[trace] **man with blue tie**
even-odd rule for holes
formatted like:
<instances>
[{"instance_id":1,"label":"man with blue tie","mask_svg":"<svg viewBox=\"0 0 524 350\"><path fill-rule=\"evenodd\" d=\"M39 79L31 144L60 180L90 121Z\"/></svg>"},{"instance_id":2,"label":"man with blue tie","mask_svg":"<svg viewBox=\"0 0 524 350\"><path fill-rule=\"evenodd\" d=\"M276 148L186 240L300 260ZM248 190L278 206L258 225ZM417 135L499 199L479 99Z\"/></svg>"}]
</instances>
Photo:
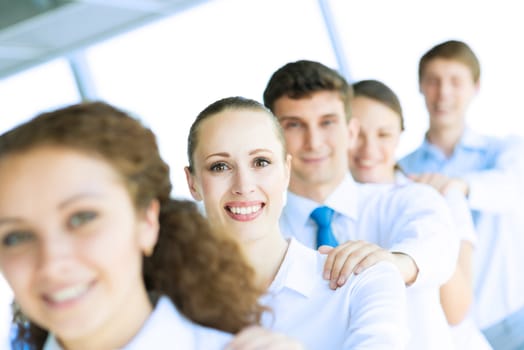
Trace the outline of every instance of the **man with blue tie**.
<instances>
[{"instance_id":1,"label":"man with blue tie","mask_svg":"<svg viewBox=\"0 0 524 350\"><path fill-rule=\"evenodd\" d=\"M281 218L281 226L284 234L293 237L313 248L326 243L337 248L320 247L321 251L330 252L326 261L324 277L329 280L332 288L344 283L351 273L358 273L381 260L391 261L398 267L408 288L408 311L410 316L411 340L408 349L452 349L451 335L439 301L439 288L451 275L455 268L459 244L448 207L438 192L424 185L415 184L400 186L355 183L349 174L347 153L358 134L358 122L350 117L351 86L334 70L314 61L299 61L285 64L272 75L264 92L264 103L278 119L283 129L288 151L292 156L291 177L286 205Z\"/></svg>"}]
</instances>

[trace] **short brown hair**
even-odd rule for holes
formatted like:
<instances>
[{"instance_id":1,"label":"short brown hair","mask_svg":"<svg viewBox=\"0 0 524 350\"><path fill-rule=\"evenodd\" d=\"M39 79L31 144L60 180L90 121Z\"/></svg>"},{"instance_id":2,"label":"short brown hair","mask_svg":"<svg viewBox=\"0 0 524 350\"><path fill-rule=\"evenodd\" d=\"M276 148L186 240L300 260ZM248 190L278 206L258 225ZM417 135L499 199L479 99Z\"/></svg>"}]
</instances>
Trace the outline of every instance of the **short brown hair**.
<instances>
[{"instance_id":1,"label":"short brown hair","mask_svg":"<svg viewBox=\"0 0 524 350\"><path fill-rule=\"evenodd\" d=\"M471 48L465 42L454 40L450 40L441 43L433 47L422 56L419 62L419 82L421 81L427 65L430 61L439 58L457 61L468 67L471 72L473 80L476 84L479 81L481 72L479 60Z\"/></svg>"},{"instance_id":2,"label":"short brown hair","mask_svg":"<svg viewBox=\"0 0 524 350\"><path fill-rule=\"evenodd\" d=\"M274 112L274 105L275 101L282 97L286 96L293 99L299 99L310 95L315 92L322 91L331 91L338 92L345 108L346 116L346 120L349 121L351 114L350 101L353 95L352 87L347 82L344 77L335 70L328 67L318 62L305 60L302 60L286 64L273 73L267 85L263 94L264 105Z\"/></svg>"}]
</instances>

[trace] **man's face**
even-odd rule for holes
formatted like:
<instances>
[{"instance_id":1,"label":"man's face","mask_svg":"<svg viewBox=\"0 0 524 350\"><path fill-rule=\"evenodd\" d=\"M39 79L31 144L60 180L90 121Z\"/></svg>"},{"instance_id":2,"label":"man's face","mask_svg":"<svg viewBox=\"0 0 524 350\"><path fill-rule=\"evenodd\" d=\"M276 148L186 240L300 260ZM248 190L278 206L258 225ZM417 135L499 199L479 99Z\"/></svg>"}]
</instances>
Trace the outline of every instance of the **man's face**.
<instances>
[{"instance_id":1,"label":"man's face","mask_svg":"<svg viewBox=\"0 0 524 350\"><path fill-rule=\"evenodd\" d=\"M464 64L455 60L438 58L428 62L425 68L420 81L420 91L424 96L426 105L430 118L430 128L435 129L463 128L467 108L478 90L479 86L474 80L470 69Z\"/></svg>"},{"instance_id":2,"label":"man's face","mask_svg":"<svg viewBox=\"0 0 524 350\"><path fill-rule=\"evenodd\" d=\"M348 125L346 118L346 113L344 105L338 93L333 91L318 91L306 97L295 99L284 96L275 101L273 111L283 128L287 144L288 151L292 156L292 164L290 190L295 193L302 195L311 190L316 191L323 188L328 194L338 186L348 171L348 165L347 154L350 143L358 131L353 122Z\"/></svg>"}]
</instances>

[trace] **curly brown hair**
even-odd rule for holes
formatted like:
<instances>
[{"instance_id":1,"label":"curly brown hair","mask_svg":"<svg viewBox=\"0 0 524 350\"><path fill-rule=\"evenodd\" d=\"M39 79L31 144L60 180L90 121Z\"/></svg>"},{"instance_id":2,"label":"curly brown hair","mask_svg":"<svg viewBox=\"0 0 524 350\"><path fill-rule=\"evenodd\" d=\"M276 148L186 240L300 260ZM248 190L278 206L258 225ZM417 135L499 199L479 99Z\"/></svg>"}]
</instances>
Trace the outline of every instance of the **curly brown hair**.
<instances>
[{"instance_id":1,"label":"curly brown hair","mask_svg":"<svg viewBox=\"0 0 524 350\"><path fill-rule=\"evenodd\" d=\"M170 197L172 187L169 174L169 167L161 158L154 133L123 111L103 102L77 104L42 114L0 136L0 158L48 145L71 148L104 159L122 176L137 210L145 208L155 199L159 201L161 206L159 218L160 225L159 238L152 255L143 259L143 276L146 289L150 292L169 296L184 315L193 321L203 325L233 333L248 325L258 324L264 308L257 302L263 291L255 286L253 269L247 263L238 244L227 235L212 229L193 202L185 200L175 200ZM48 332L21 316L21 310L17 310L12 321L18 330L12 346L22 349L41 349Z\"/></svg>"}]
</instances>

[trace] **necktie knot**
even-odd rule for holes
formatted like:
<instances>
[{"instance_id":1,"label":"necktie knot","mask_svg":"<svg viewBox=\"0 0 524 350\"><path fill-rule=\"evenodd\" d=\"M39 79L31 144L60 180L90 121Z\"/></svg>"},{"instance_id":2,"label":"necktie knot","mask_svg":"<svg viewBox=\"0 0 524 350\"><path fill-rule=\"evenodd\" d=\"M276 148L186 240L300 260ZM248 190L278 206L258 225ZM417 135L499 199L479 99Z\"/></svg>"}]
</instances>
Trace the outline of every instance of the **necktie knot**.
<instances>
[{"instance_id":1,"label":"necktie knot","mask_svg":"<svg viewBox=\"0 0 524 350\"><path fill-rule=\"evenodd\" d=\"M317 208L310 214L311 218L315 221L318 226L317 239L317 247L323 245L327 245L335 247L339 244L338 243L332 231L331 227L331 223L334 212L334 210L326 206L322 206Z\"/></svg>"},{"instance_id":2,"label":"necktie knot","mask_svg":"<svg viewBox=\"0 0 524 350\"><path fill-rule=\"evenodd\" d=\"M311 218L316 222L319 227L324 227L322 228L330 227L334 211L330 208L326 206L322 206L317 208L311 213Z\"/></svg>"}]
</instances>

